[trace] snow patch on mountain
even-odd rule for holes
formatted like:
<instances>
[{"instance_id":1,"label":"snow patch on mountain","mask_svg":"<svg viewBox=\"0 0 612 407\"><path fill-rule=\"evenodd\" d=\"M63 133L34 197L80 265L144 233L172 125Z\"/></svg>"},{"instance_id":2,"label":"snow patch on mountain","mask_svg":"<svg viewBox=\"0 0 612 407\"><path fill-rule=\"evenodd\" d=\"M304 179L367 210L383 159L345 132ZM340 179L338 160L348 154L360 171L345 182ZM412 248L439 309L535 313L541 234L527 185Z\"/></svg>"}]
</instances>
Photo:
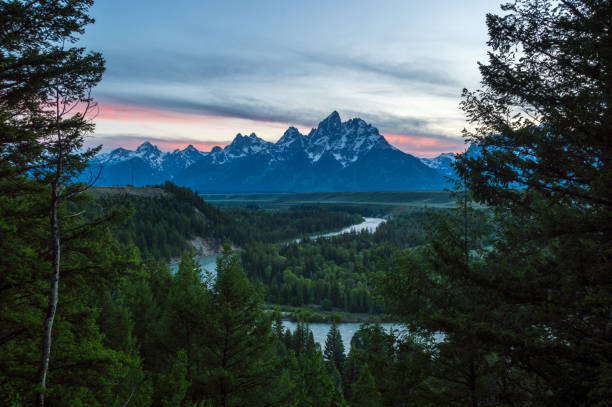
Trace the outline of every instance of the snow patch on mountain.
<instances>
[{"instance_id":1,"label":"snow patch on mountain","mask_svg":"<svg viewBox=\"0 0 612 407\"><path fill-rule=\"evenodd\" d=\"M306 138L306 146L305 150L309 158L313 163L319 161L324 154L329 152L343 167L347 167L349 164L354 162L374 148L392 148L376 128L367 123L361 119L357 118L352 119L346 122L342 122L338 113L334 111L314 129L313 128Z\"/></svg>"},{"instance_id":2,"label":"snow patch on mountain","mask_svg":"<svg viewBox=\"0 0 612 407\"><path fill-rule=\"evenodd\" d=\"M192 144L182 150L177 149L172 152L163 152L156 146L147 141L142 144L134 151L122 148L118 148L108 153L99 155L95 163L105 167L110 166L135 159L141 159L154 170L161 172L166 172L175 173L186 168L204 157L207 153L199 152Z\"/></svg>"}]
</instances>

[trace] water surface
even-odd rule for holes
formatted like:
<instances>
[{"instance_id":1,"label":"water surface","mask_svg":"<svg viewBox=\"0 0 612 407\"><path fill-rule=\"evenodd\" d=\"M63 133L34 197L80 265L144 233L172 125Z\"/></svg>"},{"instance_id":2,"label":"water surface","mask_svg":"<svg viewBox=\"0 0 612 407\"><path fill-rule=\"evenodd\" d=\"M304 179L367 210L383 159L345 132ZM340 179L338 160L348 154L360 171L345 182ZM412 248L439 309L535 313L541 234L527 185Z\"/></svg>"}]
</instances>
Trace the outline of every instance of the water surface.
<instances>
[{"instance_id":1,"label":"water surface","mask_svg":"<svg viewBox=\"0 0 612 407\"><path fill-rule=\"evenodd\" d=\"M350 342L354 334L355 334L362 324L360 323L339 323L338 326L342 339L344 345L345 353L348 353L350 349ZM320 344L321 348L324 349L327 335L332 325L331 323L324 323L314 322L309 324L309 328L313 333L314 339L316 343ZM385 331L389 332L389 329L399 330L403 327L396 323L381 323L381 325ZM297 322L287 321L283 321L283 326L288 329L293 333L297 326Z\"/></svg>"}]
</instances>

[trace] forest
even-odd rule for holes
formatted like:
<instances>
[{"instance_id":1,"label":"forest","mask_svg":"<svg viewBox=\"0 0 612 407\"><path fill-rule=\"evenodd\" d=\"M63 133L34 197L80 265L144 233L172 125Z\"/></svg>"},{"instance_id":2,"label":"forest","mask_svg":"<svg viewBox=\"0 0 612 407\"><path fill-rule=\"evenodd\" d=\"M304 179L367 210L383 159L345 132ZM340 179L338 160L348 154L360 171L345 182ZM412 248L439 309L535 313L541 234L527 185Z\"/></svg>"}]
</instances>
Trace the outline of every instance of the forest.
<instances>
[{"instance_id":1,"label":"forest","mask_svg":"<svg viewBox=\"0 0 612 407\"><path fill-rule=\"evenodd\" d=\"M114 237L123 245L136 245L144 259L150 257L156 260L168 260L181 257L182 252L195 249L188 242L197 237L208 240L213 248L220 247L225 239L241 247L250 242L278 242L318 233L322 233L358 223L363 219L360 215L336 210L323 210L315 206L293 208L287 211L265 211L250 207L221 210L209 204L191 190L167 182L163 185L153 188L148 194L132 195L125 193L109 193L103 188L94 189L96 199L89 203L87 213L96 216L100 216L105 213L115 212L123 220L110 227ZM77 211L83 208L76 205L72 210ZM159 192L151 195L152 190Z\"/></svg>"},{"instance_id":2,"label":"forest","mask_svg":"<svg viewBox=\"0 0 612 407\"><path fill-rule=\"evenodd\" d=\"M104 194L83 180L90 160L101 150L84 143L94 134L96 103L90 91L102 80L106 61L101 53L85 49L78 40L95 18L90 14L93 0L0 0L0 406L77 406L606 406L612 399L612 218L611 127L612 69L611 10L609 0L517 1L502 6L503 13L486 15L489 39L487 61L480 63L481 89L463 90L461 106L469 125L463 138L481 148L479 156L457 155L453 164L458 176L454 208L397 212L374 233L347 234L331 238L310 239L305 236L359 222L368 213L346 207L301 206L284 210L212 206L191 190L167 183L152 196ZM387 330L376 324L362 324L346 350L337 324L332 324L324 344L315 343L307 321L300 321L292 332L283 327L283 313L270 311L269 303L354 312L386 312L400 328ZM203 272L188 244L196 236L222 246L215 276ZM181 257L176 272L169 269L168 260Z\"/></svg>"},{"instance_id":3,"label":"forest","mask_svg":"<svg viewBox=\"0 0 612 407\"><path fill-rule=\"evenodd\" d=\"M248 277L253 283L261 282L265 288L265 298L268 303L298 306L311 304L320 306L324 310L336 309L342 311L358 313L384 313L383 303L374 299L373 287L376 275L389 269L389 260L401 249L418 246L427 243L425 230L429 217L434 213L423 209L396 215L380 225L373 234L367 231L347 233L327 238L303 239L299 242L268 243L257 241L247 244L241 252L241 259Z\"/></svg>"}]
</instances>

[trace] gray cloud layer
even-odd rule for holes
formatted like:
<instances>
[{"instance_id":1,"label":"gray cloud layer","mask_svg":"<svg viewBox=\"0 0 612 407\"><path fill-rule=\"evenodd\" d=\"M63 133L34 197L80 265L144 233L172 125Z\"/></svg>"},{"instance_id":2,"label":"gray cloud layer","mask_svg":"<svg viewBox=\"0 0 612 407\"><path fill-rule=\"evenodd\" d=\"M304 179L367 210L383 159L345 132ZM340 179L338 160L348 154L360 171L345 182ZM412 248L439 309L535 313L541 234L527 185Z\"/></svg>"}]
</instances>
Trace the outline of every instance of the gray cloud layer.
<instances>
[{"instance_id":1,"label":"gray cloud layer","mask_svg":"<svg viewBox=\"0 0 612 407\"><path fill-rule=\"evenodd\" d=\"M294 109L282 106L272 105L263 100L252 99L248 101L227 99L223 102L215 103L208 103L175 98L128 95L106 94L99 94L101 100L118 103L185 113L229 117L266 122L289 123L305 127L314 127L332 112L318 109L308 109L302 108ZM383 133L406 134L422 137L426 137L449 141L457 141L458 137L451 137L428 130L429 126L442 119L430 120L400 116L396 116L380 112L360 112L340 109L343 115L342 119L346 120L356 117L360 117L375 126Z\"/></svg>"},{"instance_id":2,"label":"gray cloud layer","mask_svg":"<svg viewBox=\"0 0 612 407\"><path fill-rule=\"evenodd\" d=\"M449 73L436 68L436 60L428 61L426 68L423 63L411 62L396 63L384 60L357 56L304 51L300 52L289 51L277 54L253 53L249 54L221 53L211 53L203 55L163 51L153 53L119 53L107 52L108 65L107 80L133 80L165 83L170 82L199 84L231 78L250 78L255 80L323 76L343 70L385 78L398 83L407 82L424 86L446 87L453 90L454 97L462 85Z\"/></svg>"}]
</instances>

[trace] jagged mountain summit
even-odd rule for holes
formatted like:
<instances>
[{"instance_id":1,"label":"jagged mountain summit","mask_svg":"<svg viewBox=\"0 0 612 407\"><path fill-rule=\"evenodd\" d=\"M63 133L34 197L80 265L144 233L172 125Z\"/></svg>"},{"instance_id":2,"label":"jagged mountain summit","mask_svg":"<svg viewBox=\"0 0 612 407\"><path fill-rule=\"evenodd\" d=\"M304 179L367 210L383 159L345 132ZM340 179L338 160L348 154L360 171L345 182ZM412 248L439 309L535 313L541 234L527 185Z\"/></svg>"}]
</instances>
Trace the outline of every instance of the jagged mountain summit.
<instances>
[{"instance_id":1,"label":"jagged mountain summit","mask_svg":"<svg viewBox=\"0 0 612 407\"><path fill-rule=\"evenodd\" d=\"M266 141L253 134L246 136L239 134L225 148L215 147L208 153L199 152L191 146L171 153L163 153L149 143L144 143L135 151L117 149L99 159L97 163L103 167L100 185L124 185L132 182L136 185L152 184L170 180L178 184L191 187L201 192L288 192L441 189L448 185L440 173L424 164L421 160L390 145L375 127L358 118L342 122L338 113L334 111L307 135L302 134L294 127L290 127L276 143Z\"/></svg>"},{"instance_id":2,"label":"jagged mountain summit","mask_svg":"<svg viewBox=\"0 0 612 407\"><path fill-rule=\"evenodd\" d=\"M163 152L156 146L147 141L133 151L122 148L118 148L106 154L99 155L90 165L95 169L102 169L97 185L126 185L130 184L139 185L156 184L168 180L172 180L175 174L183 170L198 161L208 153L198 151L192 144L182 150L177 149L172 152Z\"/></svg>"}]
</instances>

